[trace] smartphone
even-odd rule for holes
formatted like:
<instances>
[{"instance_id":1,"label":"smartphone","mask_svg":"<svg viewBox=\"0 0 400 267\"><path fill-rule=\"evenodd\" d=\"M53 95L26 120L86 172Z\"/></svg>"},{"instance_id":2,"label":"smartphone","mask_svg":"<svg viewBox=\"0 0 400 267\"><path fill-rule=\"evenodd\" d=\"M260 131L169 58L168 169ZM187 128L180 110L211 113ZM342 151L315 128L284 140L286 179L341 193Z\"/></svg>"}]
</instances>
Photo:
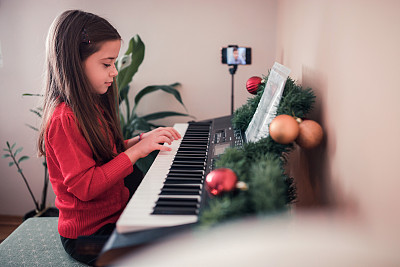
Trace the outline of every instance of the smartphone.
<instances>
[{"instance_id":1,"label":"smartphone","mask_svg":"<svg viewBox=\"0 0 400 267\"><path fill-rule=\"evenodd\" d=\"M231 45L227 47L223 47L221 50L221 56L222 62L223 64L234 65L247 65L251 64L251 48L249 47L240 47L236 45Z\"/></svg>"}]
</instances>

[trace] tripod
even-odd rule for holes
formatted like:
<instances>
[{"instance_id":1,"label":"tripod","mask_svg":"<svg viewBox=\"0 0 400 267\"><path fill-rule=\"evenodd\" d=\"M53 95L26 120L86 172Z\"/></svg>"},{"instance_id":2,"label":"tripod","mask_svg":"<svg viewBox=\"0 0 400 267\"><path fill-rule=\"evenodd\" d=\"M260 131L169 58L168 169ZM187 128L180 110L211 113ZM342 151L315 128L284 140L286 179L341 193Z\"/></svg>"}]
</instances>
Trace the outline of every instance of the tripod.
<instances>
[{"instance_id":1,"label":"tripod","mask_svg":"<svg viewBox=\"0 0 400 267\"><path fill-rule=\"evenodd\" d=\"M236 72L238 65L228 65L230 66L229 71L231 75L232 79L231 80L231 115L233 115L234 107L234 76Z\"/></svg>"}]
</instances>

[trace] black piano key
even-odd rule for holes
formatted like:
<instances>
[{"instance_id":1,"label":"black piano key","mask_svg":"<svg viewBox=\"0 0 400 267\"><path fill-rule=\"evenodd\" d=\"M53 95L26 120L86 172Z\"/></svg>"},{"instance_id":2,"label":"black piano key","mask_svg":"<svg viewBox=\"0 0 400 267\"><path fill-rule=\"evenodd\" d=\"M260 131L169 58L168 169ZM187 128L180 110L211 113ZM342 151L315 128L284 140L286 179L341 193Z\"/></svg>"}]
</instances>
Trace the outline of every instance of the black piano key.
<instances>
[{"instance_id":1,"label":"black piano key","mask_svg":"<svg viewBox=\"0 0 400 267\"><path fill-rule=\"evenodd\" d=\"M188 138L186 139L182 139L181 143L190 145L191 144L195 144L193 143L200 145L207 145L209 140L209 138Z\"/></svg>"},{"instance_id":2,"label":"black piano key","mask_svg":"<svg viewBox=\"0 0 400 267\"><path fill-rule=\"evenodd\" d=\"M193 125L194 123L194 125L203 126L210 126L212 122L212 120L207 120L209 121L194 122L189 122L189 125Z\"/></svg>"},{"instance_id":3,"label":"black piano key","mask_svg":"<svg viewBox=\"0 0 400 267\"><path fill-rule=\"evenodd\" d=\"M175 155L174 160L194 160L198 161L201 160L206 161L205 155L206 157L207 153L202 153L196 152L198 153L182 152L177 152Z\"/></svg>"},{"instance_id":4,"label":"black piano key","mask_svg":"<svg viewBox=\"0 0 400 267\"><path fill-rule=\"evenodd\" d=\"M196 174L204 174L204 170L192 169L172 169L171 172L172 170L174 174L177 173L181 173Z\"/></svg>"},{"instance_id":5,"label":"black piano key","mask_svg":"<svg viewBox=\"0 0 400 267\"><path fill-rule=\"evenodd\" d=\"M203 156L203 157L207 154L207 150L200 151L198 150L194 151L182 150L178 150L176 154L177 155L181 156L185 155L189 156L193 155L194 156Z\"/></svg>"},{"instance_id":6,"label":"black piano key","mask_svg":"<svg viewBox=\"0 0 400 267\"><path fill-rule=\"evenodd\" d=\"M192 159L190 158L186 159L180 158L179 159L175 159L172 164L172 165L177 164L186 165L197 166L201 166L205 164L204 158L203 160L201 160L197 158Z\"/></svg>"},{"instance_id":7,"label":"black piano key","mask_svg":"<svg viewBox=\"0 0 400 267\"><path fill-rule=\"evenodd\" d=\"M200 165L192 164L180 164L176 163L176 164L171 165L170 170L204 170L205 168L204 164Z\"/></svg>"},{"instance_id":8,"label":"black piano key","mask_svg":"<svg viewBox=\"0 0 400 267\"><path fill-rule=\"evenodd\" d=\"M177 152L175 156L176 157L183 157L181 158L185 157L192 158L192 159L197 158L205 160L205 155L206 157L207 153L200 153L198 152L196 153L184 151L180 151L182 152Z\"/></svg>"},{"instance_id":9,"label":"black piano key","mask_svg":"<svg viewBox=\"0 0 400 267\"><path fill-rule=\"evenodd\" d=\"M210 136L209 133L199 133L187 131L182 139L182 141L197 139L198 140L205 140L209 139Z\"/></svg>"},{"instance_id":10,"label":"black piano key","mask_svg":"<svg viewBox=\"0 0 400 267\"><path fill-rule=\"evenodd\" d=\"M206 145L208 144L208 140L200 139L188 139L186 140L182 140L181 142L181 146L182 144L187 145Z\"/></svg>"},{"instance_id":11,"label":"black piano key","mask_svg":"<svg viewBox=\"0 0 400 267\"><path fill-rule=\"evenodd\" d=\"M180 157L180 158L173 161L172 165L175 164L190 165L195 166L199 166L204 165L204 158L203 160L196 158L192 158L184 159Z\"/></svg>"},{"instance_id":12,"label":"black piano key","mask_svg":"<svg viewBox=\"0 0 400 267\"><path fill-rule=\"evenodd\" d=\"M209 134L207 133L199 133L187 131L185 134L186 137L189 138L194 138L194 137L198 138L202 138L206 139L209 138ZM184 140L183 138L182 141Z\"/></svg>"},{"instance_id":13,"label":"black piano key","mask_svg":"<svg viewBox=\"0 0 400 267\"><path fill-rule=\"evenodd\" d=\"M195 160L178 160L174 162L171 166L175 164L176 165L181 165L186 166L184 165L196 166L201 167L206 165L206 162L205 161Z\"/></svg>"},{"instance_id":14,"label":"black piano key","mask_svg":"<svg viewBox=\"0 0 400 267\"><path fill-rule=\"evenodd\" d=\"M167 206L174 207L178 206L179 207L189 207L198 208L200 205L198 199L188 200L187 200L184 198L160 198L156 203L157 206L162 206L166 207Z\"/></svg>"},{"instance_id":15,"label":"black piano key","mask_svg":"<svg viewBox=\"0 0 400 267\"><path fill-rule=\"evenodd\" d=\"M184 167L186 168L180 167L176 168L171 168L170 171L173 171L173 174L182 173L192 174L196 174L203 175L205 171L205 168L200 169L196 168ZM171 177L169 176L167 175L167 177Z\"/></svg>"},{"instance_id":16,"label":"black piano key","mask_svg":"<svg viewBox=\"0 0 400 267\"><path fill-rule=\"evenodd\" d=\"M175 163L178 164L196 164L200 165L201 164L203 165L207 162L203 159L195 158L183 158L179 157L174 159L173 164Z\"/></svg>"},{"instance_id":17,"label":"black piano key","mask_svg":"<svg viewBox=\"0 0 400 267\"><path fill-rule=\"evenodd\" d=\"M188 142L181 142L181 143L179 148L183 147L187 147L202 148L206 148L208 147L207 144L203 144Z\"/></svg>"},{"instance_id":18,"label":"black piano key","mask_svg":"<svg viewBox=\"0 0 400 267\"><path fill-rule=\"evenodd\" d=\"M170 171L169 175L168 173L167 176L169 178L180 178L178 177L186 178L184 177L191 178L203 178L203 177L202 173L184 173L180 172Z\"/></svg>"},{"instance_id":19,"label":"black piano key","mask_svg":"<svg viewBox=\"0 0 400 267\"><path fill-rule=\"evenodd\" d=\"M180 172L176 172L174 169L173 171L169 171L171 172L167 174L167 178L180 178L184 179L189 178L203 179L203 173L199 172L186 172L188 173Z\"/></svg>"},{"instance_id":20,"label":"black piano key","mask_svg":"<svg viewBox=\"0 0 400 267\"><path fill-rule=\"evenodd\" d=\"M195 189L199 190L202 188L198 185L166 185L162 188L169 189Z\"/></svg>"},{"instance_id":21,"label":"black piano key","mask_svg":"<svg viewBox=\"0 0 400 267\"><path fill-rule=\"evenodd\" d=\"M204 170L205 166L204 168L203 165L194 165L176 164L172 164L170 168L170 171L173 172L181 172L182 169L184 169L196 171L196 170L200 171Z\"/></svg>"},{"instance_id":22,"label":"black piano key","mask_svg":"<svg viewBox=\"0 0 400 267\"><path fill-rule=\"evenodd\" d=\"M183 198L169 197L161 197L157 200L160 201L178 201L192 203L199 203L199 199L197 198L193 198L187 197Z\"/></svg>"},{"instance_id":23,"label":"black piano key","mask_svg":"<svg viewBox=\"0 0 400 267\"><path fill-rule=\"evenodd\" d=\"M185 164L175 163L171 165L170 170L174 170L178 169L178 170L182 169L189 170L203 170L205 169L205 165L203 164Z\"/></svg>"},{"instance_id":24,"label":"black piano key","mask_svg":"<svg viewBox=\"0 0 400 267\"><path fill-rule=\"evenodd\" d=\"M196 178L198 177L189 177L185 176L187 177L167 177L164 181L165 184L199 184L203 184L204 180L202 177Z\"/></svg>"},{"instance_id":25,"label":"black piano key","mask_svg":"<svg viewBox=\"0 0 400 267\"><path fill-rule=\"evenodd\" d=\"M157 201L157 207L166 207L164 208L172 207L179 207L190 208L197 209L199 208L199 204L190 203L180 202L171 202Z\"/></svg>"},{"instance_id":26,"label":"black piano key","mask_svg":"<svg viewBox=\"0 0 400 267\"><path fill-rule=\"evenodd\" d=\"M166 179L182 179L182 180L186 179L190 179L203 180L204 177L203 176L201 173L188 173L180 172L182 173L176 172L172 173L171 175L171 173L167 175Z\"/></svg>"},{"instance_id":27,"label":"black piano key","mask_svg":"<svg viewBox=\"0 0 400 267\"><path fill-rule=\"evenodd\" d=\"M203 182L203 180L202 179L184 178L185 179L179 178L167 178L164 182L164 184L202 184Z\"/></svg>"},{"instance_id":28,"label":"black piano key","mask_svg":"<svg viewBox=\"0 0 400 267\"><path fill-rule=\"evenodd\" d=\"M181 172L196 173L203 174L205 170L205 166L201 168L197 167L185 166L170 166L172 167L168 170L175 172L173 173L183 173Z\"/></svg>"},{"instance_id":29,"label":"black piano key","mask_svg":"<svg viewBox=\"0 0 400 267\"><path fill-rule=\"evenodd\" d=\"M207 151L207 147L180 147L178 150L178 152L188 151L191 152L203 152Z\"/></svg>"},{"instance_id":30,"label":"black piano key","mask_svg":"<svg viewBox=\"0 0 400 267\"><path fill-rule=\"evenodd\" d=\"M209 127L210 125L203 124L205 125L203 125L199 124L195 123L197 124L191 124L187 125L190 126L187 128L192 129L200 130L205 129L209 129Z\"/></svg>"},{"instance_id":31,"label":"black piano key","mask_svg":"<svg viewBox=\"0 0 400 267\"><path fill-rule=\"evenodd\" d=\"M176 170L170 170L170 171L167 175L167 177L182 177L186 176L190 177L194 177L199 178L197 177L202 177L203 173L201 172L190 172L186 173L186 174Z\"/></svg>"},{"instance_id":32,"label":"black piano key","mask_svg":"<svg viewBox=\"0 0 400 267\"><path fill-rule=\"evenodd\" d=\"M187 127L186 133L208 133L209 131L207 127L194 127L190 125L189 125L188 129Z\"/></svg>"},{"instance_id":33,"label":"black piano key","mask_svg":"<svg viewBox=\"0 0 400 267\"><path fill-rule=\"evenodd\" d=\"M188 195L192 195L194 196L199 195L201 194L201 190L191 189L174 189L162 188L160 194L158 195L184 195L184 196Z\"/></svg>"},{"instance_id":34,"label":"black piano key","mask_svg":"<svg viewBox=\"0 0 400 267\"><path fill-rule=\"evenodd\" d=\"M209 128L205 127L204 128L202 127L193 127L190 125L189 125L186 131L186 133L192 133L190 132L197 133L207 133L207 130L209 133Z\"/></svg>"},{"instance_id":35,"label":"black piano key","mask_svg":"<svg viewBox=\"0 0 400 267\"><path fill-rule=\"evenodd\" d=\"M201 125L189 124L188 127L189 130L197 130L195 131L208 130L209 128L209 124L208 126L206 125Z\"/></svg>"},{"instance_id":36,"label":"black piano key","mask_svg":"<svg viewBox=\"0 0 400 267\"><path fill-rule=\"evenodd\" d=\"M160 207L156 206L152 214L161 215L198 215L198 209L196 208L178 207Z\"/></svg>"}]
</instances>

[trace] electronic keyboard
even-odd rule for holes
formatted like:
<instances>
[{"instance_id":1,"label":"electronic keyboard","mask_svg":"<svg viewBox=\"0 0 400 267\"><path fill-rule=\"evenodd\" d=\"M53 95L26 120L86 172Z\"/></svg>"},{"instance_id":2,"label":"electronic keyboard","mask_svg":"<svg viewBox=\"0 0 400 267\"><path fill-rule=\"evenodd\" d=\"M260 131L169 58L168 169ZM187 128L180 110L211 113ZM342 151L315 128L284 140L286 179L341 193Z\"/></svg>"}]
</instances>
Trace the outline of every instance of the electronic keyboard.
<instances>
[{"instance_id":1,"label":"electronic keyboard","mask_svg":"<svg viewBox=\"0 0 400 267\"><path fill-rule=\"evenodd\" d=\"M126 233L165 227L196 223L201 209L206 202L207 194L204 187L205 176L213 169L213 163L216 157L228 147L242 145L242 140L240 132L233 131L229 116L200 122L178 123L173 127L181 134L182 138L174 141L170 145L164 144L172 149L171 151L160 151L117 222L116 227L118 233Z\"/></svg>"}]
</instances>

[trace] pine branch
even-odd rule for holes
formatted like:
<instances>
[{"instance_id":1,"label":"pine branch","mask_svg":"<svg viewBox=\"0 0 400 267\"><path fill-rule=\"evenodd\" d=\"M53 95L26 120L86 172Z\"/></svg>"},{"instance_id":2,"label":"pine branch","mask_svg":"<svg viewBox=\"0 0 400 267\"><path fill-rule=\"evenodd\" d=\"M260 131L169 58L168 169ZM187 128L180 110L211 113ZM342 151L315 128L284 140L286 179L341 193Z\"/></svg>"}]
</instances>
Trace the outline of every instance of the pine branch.
<instances>
[{"instance_id":1,"label":"pine branch","mask_svg":"<svg viewBox=\"0 0 400 267\"><path fill-rule=\"evenodd\" d=\"M247 183L248 187L247 191L234 190L221 196L214 197L209 201L209 205L202 211L200 219L201 225L210 225L230 219L253 214L262 214L286 210L289 204L293 203L296 199L296 188L293 177L288 177L285 173L285 165L287 162L287 156L294 148L293 143L285 145L274 142L269 135L255 143L251 142L244 144L242 148L227 148L224 153L215 159L215 167L219 168L223 167L232 169L237 175L239 180ZM279 105L277 109L276 115L285 114L301 118L311 111L315 102L315 96L310 88L304 89L288 76ZM249 98L246 104L236 110L232 119L232 124L234 128L244 132L247 128L256 110L264 90L266 82L260 85L256 96ZM268 76L263 79L267 81Z\"/></svg>"}]
</instances>

